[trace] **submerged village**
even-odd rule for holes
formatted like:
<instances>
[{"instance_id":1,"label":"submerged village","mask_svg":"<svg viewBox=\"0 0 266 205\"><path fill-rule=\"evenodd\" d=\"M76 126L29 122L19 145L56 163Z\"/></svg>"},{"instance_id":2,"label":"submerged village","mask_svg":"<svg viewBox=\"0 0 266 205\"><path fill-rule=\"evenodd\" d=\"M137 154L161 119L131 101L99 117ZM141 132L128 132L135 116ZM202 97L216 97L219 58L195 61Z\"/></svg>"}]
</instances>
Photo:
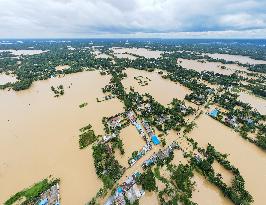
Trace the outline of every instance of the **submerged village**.
<instances>
[{"instance_id":1,"label":"submerged village","mask_svg":"<svg viewBox=\"0 0 266 205\"><path fill-rule=\"evenodd\" d=\"M0 168L0 203L5 205L20 204L57 205L61 204L114 205L142 204L227 205L261 205L265 204L266 162L266 55L265 41L260 42L240 40L236 43L229 40L178 40L112 39L76 40L50 40L0 41L0 95L1 105ZM20 102L19 106L15 106L15 102Z\"/></svg>"}]
</instances>

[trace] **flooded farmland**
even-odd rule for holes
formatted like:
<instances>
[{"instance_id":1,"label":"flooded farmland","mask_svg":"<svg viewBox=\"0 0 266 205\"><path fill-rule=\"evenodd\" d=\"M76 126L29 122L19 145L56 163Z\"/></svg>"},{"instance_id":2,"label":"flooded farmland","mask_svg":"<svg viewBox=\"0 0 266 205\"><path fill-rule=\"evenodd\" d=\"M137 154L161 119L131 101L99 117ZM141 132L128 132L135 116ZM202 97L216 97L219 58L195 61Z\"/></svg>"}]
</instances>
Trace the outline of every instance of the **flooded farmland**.
<instances>
[{"instance_id":1,"label":"flooded farmland","mask_svg":"<svg viewBox=\"0 0 266 205\"><path fill-rule=\"evenodd\" d=\"M250 104L250 105L263 115L266 115L266 103L264 99L248 93L244 92L240 92L238 97L240 101Z\"/></svg>"},{"instance_id":2,"label":"flooded farmland","mask_svg":"<svg viewBox=\"0 0 266 205\"><path fill-rule=\"evenodd\" d=\"M220 53L211 54L207 53L206 55L207 55L213 58L218 59L223 59L227 61L231 61L238 62L245 64L247 63L248 64L266 64L266 61L262 60L259 60L253 59L248 56L235 55L227 54L218 54Z\"/></svg>"},{"instance_id":3,"label":"flooded farmland","mask_svg":"<svg viewBox=\"0 0 266 205\"><path fill-rule=\"evenodd\" d=\"M210 62L206 61L202 62L196 60L192 60L179 58L177 61L178 63L178 65L180 65L185 68L195 70L199 72L204 71L213 71L214 73L218 73L226 75L228 75L232 74L236 71L246 71L247 73L247 69L244 68L235 64L225 64L227 65L217 62Z\"/></svg>"},{"instance_id":4,"label":"flooded farmland","mask_svg":"<svg viewBox=\"0 0 266 205\"><path fill-rule=\"evenodd\" d=\"M90 123L97 134L104 134L101 121L103 116L111 116L123 111L123 104L116 99L99 103L95 99L104 95L100 89L109 83L110 76L102 76L95 71L76 74L72 74L62 78L58 78L37 82L29 90L18 92L0 91L0 99L2 103L0 109L5 117L0 119L1 126L0 149L1 158L0 171L0 183L6 186L0 188L0 203L4 202L9 196L50 175L61 179L61 186L60 191L62 204L83 204L93 197L102 184L95 173L91 149L79 150L78 145L78 129ZM254 197L256 205L260 205L263 199L263 186L266 182L265 154L255 146L243 140L238 134L207 116L203 115L197 121L198 127L194 129L190 135L198 141L201 146L206 147L208 142L214 145L219 152L230 153L229 159L240 171L246 181L247 188ZM184 96L191 92L186 88L163 78L156 72L150 72L131 69L126 69L128 77L122 81L127 90L131 85L140 93L149 93L162 104L167 105L173 98L184 99ZM218 205L232 205L231 201L223 197L218 188L208 182L200 175L195 173L194 179L196 183L196 188L191 199L199 204L212 205L213 200ZM126 153L123 157L116 151L116 158L124 167L128 166L127 161L133 151L139 150L144 144L133 125L131 125L120 132ZM156 193L147 193L140 200L140 204L144 205L148 203L159 204ZM49 87L61 84L65 87L65 95L55 99ZM135 171L141 171L141 163L153 153L150 153L137 163L135 169L129 169L121 179L121 182ZM231 174L215 163L215 170L221 173L226 183L230 183ZM179 151L175 156L173 163L187 163ZM171 131L167 137L167 144L177 139L176 133ZM135 78L141 76L149 83L145 86L141 86ZM89 104L84 108L80 109L78 105L85 102ZM77 188L83 191L76 192ZM241 147L235 150L235 146ZM242 159L243 154L247 157ZM261 107L259 102L257 107ZM158 147L153 151L158 151ZM259 171L256 167L260 167Z\"/></svg>"},{"instance_id":5,"label":"flooded farmland","mask_svg":"<svg viewBox=\"0 0 266 205\"><path fill-rule=\"evenodd\" d=\"M131 54L141 56L147 58L159 58L163 52L159 51L150 50L145 48L127 48L119 47L115 47L111 49L115 52L113 53L121 54L125 54L123 55L129 54L129 55Z\"/></svg>"},{"instance_id":6,"label":"flooded farmland","mask_svg":"<svg viewBox=\"0 0 266 205\"><path fill-rule=\"evenodd\" d=\"M12 83L17 81L16 77L12 75L8 75L3 73L0 73L0 85L3 85L7 83Z\"/></svg>"},{"instance_id":7,"label":"flooded farmland","mask_svg":"<svg viewBox=\"0 0 266 205\"><path fill-rule=\"evenodd\" d=\"M265 199L265 195L264 188L266 181L266 163L265 152L260 149L254 145L246 141L240 137L238 133L229 128L206 115L202 115L196 122L198 126L188 135L193 138L198 142L200 146L205 147L210 143L220 152L230 154L228 158L231 163L238 168L241 174L244 178L246 183L246 188L251 194L254 198L254 205L260 205L264 203Z\"/></svg>"},{"instance_id":8,"label":"flooded farmland","mask_svg":"<svg viewBox=\"0 0 266 205\"><path fill-rule=\"evenodd\" d=\"M61 180L60 192L62 204L83 204L89 201L96 193L102 184L95 173L91 149L79 150L78 140L79 128L91 124L97 134L103 134L103 126L101 122L103 116L111 116L122 111L122 104L116 99L100 103L96 103L96 98L103 95L101 88L107 84L109 80L108 76L103 77L97 72L85 72L69 75L63 78L56 78L44 81L35 82L32 88L21 92L5 91L0 91L0 99L1 103L0 110L1 115L0 120L0 127L1 131L0 140L0 204L7 200L10 196L50 175ZM65 88L65 95L58 98L54 98L50 87L59 85L62 84ZM89 105L84 108L80 109L78 105L86 101Z\"/></svg>"},{"instance_id":9,"label":"flooded farmland","mask_svg":"<svg viewBox=\"0 0 266 205\"><path fill-rule=\"evenodd\" d=\"M156 72L150 72L133 69L130 68L125 71L127 73L128 77L122 81L123 85L128 89L132 86L138 92L142 94L148 93L152 95L156 100L164 105L170 104L169 103L173 100L171 99L176 98L182 100L185 98L185 95L190 93L189 89L179 84L174 83L169 80L164 79ZM135 78L139 76L142 76L145 81L149 84L145 86L141 86Z\"/></svg>"},{"instance_id":10,"label":"flooded farmland","mask_svg":"<svg viewBox=\"0 0 266 205\"><path fill-rule=\"evenodd\" d=\"M10 52L14 55L18 56L23 55L31 55L40 54L48 51L38 50L0 50L0 52Z\"/></svg>"}]
</instances>

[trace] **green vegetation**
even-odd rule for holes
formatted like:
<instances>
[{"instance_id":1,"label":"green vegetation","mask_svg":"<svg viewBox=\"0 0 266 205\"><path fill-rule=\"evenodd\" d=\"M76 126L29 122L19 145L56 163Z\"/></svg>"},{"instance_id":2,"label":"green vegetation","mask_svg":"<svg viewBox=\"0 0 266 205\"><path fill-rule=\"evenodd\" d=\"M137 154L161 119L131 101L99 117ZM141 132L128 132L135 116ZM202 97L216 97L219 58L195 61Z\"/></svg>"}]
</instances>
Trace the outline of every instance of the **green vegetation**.
<instances>
[{"instance_id":1,"label":"green vegetation","mask_svg":"<svg viewBox=\"0 0 266 205\"><path fill-rule=\"evenodd\" d=\"M7 200L4 204L5 205L11 205L18 201L20 199L25 197L25 200L23 200L22 204L27 205L25 204L30 204L35 203L38 201L40 194L47 190L54 185L58 183L59 183L59 179L51 180L45 179L24 190L17 193Z\"/></svg>"},{"instance_id":2,"label":"green vegetation","mask_svg":"<svg viewBox=\"0 0 266 205\"><path fill-rule=\"evenodd\" d=\"M192 131L196 125L193 121L189 121L188 117L195 115L195 119L201 115L204 111L197 112L204 107L207 108L214 105L221 109L216 120L237 131L243 139L255 144L261 148L266 150L266 129L265 123L266 118L247 104L240 101L237 92L247 91L263 98L266 97L265 76L265 65L252 65L220 59L214 59L203 53L221 53L250 56L256 59L266 60L265 54L266 48L255 43L246 44L241 41L234 43L225 40L225 44L209 43L205 44L192 41L178 40L152 40L148 43L142 40L133 40L128 44L123 40L119 41L113 40L93 40L93 46L98 46L99 51L113 57L106 59L97 58L91 51L92 47L90 40L72 40L68 43L58 41L54 43L41 40L34 43L29 40L22 45L18 44L8 45L0 45L4 49L26 49L31 48L50 51L37 55L16 57L9 52L0 53L0 72L10 73L16 76L18 81L14 83L9 83L0 86L1 89L11 88L17 91L29 88L34 81L47 79L58 76L95 69L99 71L101 75L110 75L111 79L109 84L102 89L106 95L102 98L97 98L98 103L117 97L124 105L125 111L133 110L138 120L147 122L152 129L164 134L164 138L160 136L162 146L166 146L168 131L172 130L186 134ZM177 204L194 205L191 199L194 186L193 177L193 171L197 171L221 190L223 194L235 204L249 205L254 200L245 187L245 182L238 169L229 162L224 154L217 152L213 146L209 145L206 150L200 148L194 139L180 135L179 139L187 140L191 144L192 149L188 152L181 150L186 158L191 159L187 165L181 164L177 166L171 164L175 152L170 152L168 157L158 160L150 165L138 179L144 190L157 192L161 204ZM131 123L122 112L116 115L121 118L118 127L109 122L110 116L103 118L104 130L107 137L115 135L115 137L99 141L100 136L96 136L90 124L80 129L79 142L79 148L83 149L92 144L94 163L97 175L103 182L103 186L89 204L97 204L97 198L106 196L110 190L114 190L117 182L121 177L125 170L114 157L115 149L119 150L121 155L125 152L122 141L119 135L121 130ZM166 106L158 102L150 94L140 94L132 88L126 90L121 81L128 76L123 70L128 67L152 72L160 68L159 76L186 87L189 91L184 100L174 99ZM202 63L209 62L222 62L221 71L229 69L229 64L237 64L243 67L243 71L236 71L230 75L225 75L208 71L199 72L191 69L187 69L177 64L183 59L192 59ZM137 55L135 60L115 58L112 47L143 47L153 50L165 51L159 59L147 58ZM50 183L46 181L35 185L34 187L16 194L9 200L14 200L24 196L30 200L36 197L45 186ZM232 184L228 185L224 183L220 174L215 172L212 166L215 160L233 174ZM51 88L57 98L64 94L64 87L60 86ZM148 85L150 79L138 75L135 79L142 86ZM160 175L161 167L166 167L170 178L165 178ZM161 181L167 186L162 190L158 190L155 178ZM59 65L70 65L68 69L61 70L54 69ZM198 105L198 111L187 105L188 101ZM83 103L78 106L83 109L89 103ZM136 158L138 151L132 152L132 158ZM250 134L257 135L251 139ZM76 49L68 49L68 45ZM134 204L139 204L138 199ZM197 150L200 154L195 154Z\"/></svg>"},{"instance_id":3,"label":"green vegetation","mask_svg":"<svg viewBox=\"0 0 266 205\"><path fill-rule=\"evenodd\" d=\"M79 108L83 108L89 104L86 102L81 104L80 103Z\"/></svg>"},{"instance_id":4,"label":"green vegetation","mask_svg":"<svg viewBox=\"0 0 266 205\"><path fill-rule=\"evenodd\" d=\"M149 169L148 169L143 173L142 174L138 179L138 183L142 185L142 188L146 191L150 191L148 192L155 191L158 189L156 185L154 173L152 171L150 167Z\"/></svg>"},{"instance_id":5,"label":"green vegetation","mask_svg":"<svg viewBox=\"0 0 266 205\"><path fill-rule=\"evenodd\" d=\"M226 158L227 156L216 151L214 147L212 145L208 144L207 150L200 149L199 151L203 153L203 154L208 157L206 159L192 158L191 162L193 166L196 166L198 171L206 177L209 181L215 185L222 191L224 195L230 199L233 203L237 205L242 204L250 204L253 202L253 198L250 194L245 188L245 182L238 169L233 166ZM226 185L222 180L219 174L216 174L213 168L212 167L214 160L216 160L226 169L230 171L234 174L234 179L231 185L231 186Z\"/></svg>"},{"instance_id":6,"label":"green vegetation","mask_svg":"<svg viewBox=\"0 0 266 205\"><path fill-rule=\"evenodd\" d=\"M93 127L90 125L88 125L80 129L81 134L79 136L79 145L80 149L84 149L85 148L89 145L96 141L100 136L96 136L93 130L91 128Z\"/></svg>"},{"instance_id":7,"label":"green vegetation","mask_svg":"<svg viewBox=\"0 0 266 205\"><path fill-rule=\"evenodd\" d=\"M165 188L162 190L160 190L158 194L159 198L161 204L180 204L178 203L189 205L193 205L197 204L191 201L192 193L195 184L192 180L193 175L194 177L193 171L193 167L186 165L181 164L177 166L171 164L167 164L167 169L170 174L170 178L169 179L163 178L160 174L159 166L155 168L155 175L158 180L165 184Z\"/></svg>"},{"instance_id":8,"label":"green vegetation","mask_svg":"<svg viewBox=\"0 0 266 205\"><path fill-rule=\"evenodd\" d=\"M102 180L104 184L104 187L108 188L112 188L116 181L121 177L124 172L124 169L113 156L112 152L108 146L109 145L101 144L97 144L93 146L93 151L94 163L96 171L96 173Z\"/></svg>"},{"instance_id":9,"label":"green vegetation","mask_svg":"<svg viewBox=\"0 0 266 205\"><path fill-rule=\"evenodd\" d=\"M60 85L55 88L54 86L51 86L51 89L54 93L55 94L54 97L58 97L64 95L64 89L63 85Z\"/></svg>"}]
</instances>

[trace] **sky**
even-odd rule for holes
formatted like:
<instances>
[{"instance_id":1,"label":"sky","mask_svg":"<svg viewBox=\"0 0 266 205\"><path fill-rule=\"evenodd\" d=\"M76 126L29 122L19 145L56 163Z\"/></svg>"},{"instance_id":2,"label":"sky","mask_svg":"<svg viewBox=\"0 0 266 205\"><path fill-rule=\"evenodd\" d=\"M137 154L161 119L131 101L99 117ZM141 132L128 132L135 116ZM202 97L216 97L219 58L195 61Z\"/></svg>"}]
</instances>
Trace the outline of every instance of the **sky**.
<instances>
[{"instance_id":1,"label":"sky","mask_svg":"<svg viewBox=\"0 0 266 205\"><path fill-rule=\"evenodd\" d=\"M0 38L73 38L116 37L135 38L133 37L156 38L266 38L266 0L0 0Z\"/></svg>"}]
</instances>

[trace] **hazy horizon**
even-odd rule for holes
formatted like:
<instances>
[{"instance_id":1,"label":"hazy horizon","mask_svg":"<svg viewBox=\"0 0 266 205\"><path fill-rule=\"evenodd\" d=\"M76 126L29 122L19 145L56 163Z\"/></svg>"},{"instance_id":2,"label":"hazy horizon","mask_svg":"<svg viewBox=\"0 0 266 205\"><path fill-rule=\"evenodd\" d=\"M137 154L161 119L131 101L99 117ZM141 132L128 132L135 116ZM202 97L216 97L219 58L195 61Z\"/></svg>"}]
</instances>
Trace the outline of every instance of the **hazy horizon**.
<instances>
[{"instance_id":1,"label":"hazy horizon","mask_svg":"<svg viewBox=\"0 0 266 205\"><path fill-rule=\"evenodd\" d=\"M48 0L44 1L24 0L1 0L0 7L4 8L0 14L0 38L5 39L60 38L149 38L203 39L266 39L266 2L262 0L234 0L230 1L222 0L217 1L205 0L194 0L190 1L178 0L100 0L96 1L88 0Z\"/></svg>"}]
</instances>

